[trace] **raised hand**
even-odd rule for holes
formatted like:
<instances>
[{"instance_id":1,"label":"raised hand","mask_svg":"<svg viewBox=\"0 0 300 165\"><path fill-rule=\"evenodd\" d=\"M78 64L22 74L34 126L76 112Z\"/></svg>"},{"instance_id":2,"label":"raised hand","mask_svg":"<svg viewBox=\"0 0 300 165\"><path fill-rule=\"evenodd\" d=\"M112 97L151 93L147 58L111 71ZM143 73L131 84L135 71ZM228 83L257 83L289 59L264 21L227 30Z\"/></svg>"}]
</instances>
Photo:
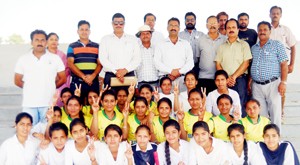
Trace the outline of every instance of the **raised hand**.
<instances>
[{"instance_id":1,"label":"raised hand","mask_svg":"<svg viewBox=\"0 0 300 165\"><path fill-rule=\"evenodd\" d=\"M180 103L179 106L179 108L176 115L178 119L178 121L183 121L185 113L184 115L183 104L184 103Z\"/></svg>"},{"instance_id":2,"label":"raised hand","mask_svg":"<svg viewBox=\"0 0 300 165\"><path fill-rule=\"evenodd\" d=\"M59 92L57 89L56 91L53 95L52 99L52 103L50 103L50 106L55 106L57 103L58 97L59 99Z\"/></svg>"},{"instance_id":3,"label":"raised hand","mask_svg":"<svg viewBox=\"0 0 300 165\"><path fill-rule=\"evenodd\" d=\"M150 108L150 104L148 107L149 112L148 117L148 121L152 122L154 118L155 114L153 110L153 109Z\"/></svg>"},{"instance_id":4,"label":"raised hand","mask_svg":"<svg viewBox=\"0 0 300 165\"><path fill-rule=\"evenodd\" d=\"M92 97L93 101L93 104L91 106L93 113L96 113L97 114L99 109L100 109L99 103L100 99L100 97L96 98L98 99L96 101L94 97Z\"/></svg>"},{"instance_id":5,"label":"raised hand","mask_svg":"<svg viewBox=\"0 0 300 165\"><path fill-rule=\"evenodd\" d=\"M174 95L177 95L177 97L180 93L179 88L179 84L178 83L174 83L174 87L173 91Z\"/></svg>"},{"instance_id":6,"label":"raised hand","mask_svg":"<svg viewBox=\"0 0 300 165\"><path fill-rule=\"evenodd\" d=\"M74 95L80 97L81 93L81 84L79 84L79 87L75 82L75 88Z\"/></svg>"},{"instance_id":7,"label":"raised hand","mask_svg":"<svg viewBox=\"0 0 300 165\"><path fill-rule=\"evenodd\" d=\"M46 113L46 117L49 122L50 119L51 121L54 115L54 111L53 106L50 106L47 112Z\"/></svg>"},{"instance_id":8,"label":"raised hand","mask_svg":"<svg viewBox=\"0 0 300 165\"><path fill-rule=\"evenodd\" d=\"M99 97L100 99L104 91L105 92L106 90L110 90L112 88L107 86L109 85L106 85L105 88L101 89L99 95Z\"/></svg>"},{"instance_id":9,"label":"raised hand","mask_svg":"<svg viewBox=\"0 0 300 165\"><path fill-rule=\"evenodd\" d=\"M130 106L128 102L125 102L125 105L122 111L123 117L126 118L129 116L129 110Z\"/></svg>"},{"instance_id":10,"label":"raised hand","mask_svg":"<svg viewBox=\"0 0 300 165\"><path fill-rule=\"evenodd\" d=\"M202 104L201 106L205 111L206 105L206 97L207 99L206 94L206 88L202 88L201 86L201 92L203 96L202 100Z\"/></svg>"},{"instance_id":11,"label":"raised hand","mask_svg":"<svg viewBox=\"0 0 300 165\"><path fill-rule=\"evenodd\" d=\"M129 96L130 95L134 95L135 91L135 85L137 85L133 82L131 82L131 84L128 89Z\"/></svg>"},{"instance_id":12,"label":"raised hand","mask_svg":"<svg viewBox=\"0 0 300 165\"><path fill-rule=\"evenodd\" d=\"M131 146L131 140L128 144L128 141L126 144L126 148L125 155L128 160L131 159L132 159L133 155L133 152Z\"/></svg>"},{"instance_id":13,"label":"raised hand","mask_svg":"<svg viewBox=\"0 0 300 165\"><path fill-rule=\"evenodd\" d=\"M241 115L240 112L240 106L236 105L233 107L233 115L234 119L233 120L234 122L238 122L238 120L239 120Z\"/></svg>"},{"instance_id":14,"label":"raised hand","mask_svg":"<svg viewBox=\"0 0 300 165\"><path fill-rule=\"evenodd\" d=\"M89 156L91 161L94 162L96 160L95 157L95 150L94 139L92 138L90 138L89 144L87 150Z\"/></svg>"},{"instance_id":15,"label":"raised hand","mask_svg":"<svg viewBox=\"0 0 300 165\"><path fill-rule=\"evenodd\" d=\"M158 102L160 98L158 90L158 87L155 87L154 90L153 94L154 96L155 102Z\"/></svg>"}]
</instances>

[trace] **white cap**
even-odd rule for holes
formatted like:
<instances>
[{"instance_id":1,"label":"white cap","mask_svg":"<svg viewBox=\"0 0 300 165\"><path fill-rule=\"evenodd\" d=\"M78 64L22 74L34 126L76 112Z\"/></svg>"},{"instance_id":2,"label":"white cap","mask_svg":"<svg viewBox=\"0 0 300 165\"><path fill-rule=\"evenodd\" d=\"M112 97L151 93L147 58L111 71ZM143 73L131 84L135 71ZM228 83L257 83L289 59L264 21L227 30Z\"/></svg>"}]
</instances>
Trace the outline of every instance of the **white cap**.
<instances>
[{"instance_id":1,"label":"white cap","mask_svg":"<svg viewBox=\"0 0 300 165\"><path fill-rule=\"evenodd\" d=\"M149 31L152 32L152 31L149 25L144 25L140 27L138 31L138 33L136 33L136 37L138 37L139 39L141 32Z\"/></svg>"}]
</instances>

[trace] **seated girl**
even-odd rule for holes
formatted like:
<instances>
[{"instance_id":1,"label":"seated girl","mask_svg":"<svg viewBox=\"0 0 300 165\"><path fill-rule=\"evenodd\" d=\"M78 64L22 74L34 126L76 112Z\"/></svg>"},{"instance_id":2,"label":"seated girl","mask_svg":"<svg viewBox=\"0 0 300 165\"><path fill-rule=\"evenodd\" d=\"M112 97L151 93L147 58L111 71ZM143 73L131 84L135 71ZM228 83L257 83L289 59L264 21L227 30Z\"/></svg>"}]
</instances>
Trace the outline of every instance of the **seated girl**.
<instances>
[{"instance_id":1,"label":"seated girl","mask_svg":"<svg viewBox=\"0 0 300 165\"><path fill-rule=\"evenodd\" d=\"M217 138L221 139L225 141L229 141L229 136L228 138L227 130L228 126L232 124L233 123L238 123L240 116L240 112L238 109L240 108L234 108L234 116L230 115L230 111L232 108L232 103L233 103L232 99L229 95L225 94L223 94L219 96L217 100L218 110L219 108L220 114L217 116L213 117L208 121L209 129L215 138Z\"/></svg>"},{"instance_id":2,"label":"seated girl","mask_svg":"<svg viewBox=\"0 0 300 165\"><path fill-rule=\"evenodd\" d=\"M268 164L293 165L300 165L299 160L296 152L295 149L291 143L287 141L280 141L280 131L277 125L275 124L269 124L267 125L266 125L263 131L263 134L264 142L260 142L258 143L259 149L259 154L263 155L264 157L263 161L265 161L267 165Z\"/></svg>"},{"instance_id":3,"label":"seated girl","mask_svg":"<svg viewBox=\"0 0 300 165\"><path fill-rule=\"evenodd\" d=\"M228 135L231 143L227 143L228 152L226 152L228 157L229 157L232 164L238 164L261 165L265 164L260 160L262 160L262 156L257 153L257 146L254 142L250 141L246 141L245 134L244 126L240 124L233 124L228 127Z\"/></svg>"},{"instance_id":4,"label":"seated girl","mask_svg":"<svg viewBox=\"0 0 300 165\"><path fill-rule=\"evenodd\" d=\"M202 121L197 121L193 126L193 137L190 141L190 146L189 165L209 164L213 165L217 165L229 163L229 159L227 153L223 151L226 147L226 145L223 141L213 137L211 137L209 128L206 122Z\"/></svg>"},{"instance_id":5,"label":"seated girl","mask_svg":"<svg viewBox=\"0 0 300 165\"><path fill-rule=\"evenodd\" d=\"M150 133L150 129L148 126L144 125L139 125L141 126L138 126L135 133L135 137L137 142L136 144L132 145L132 149L135 163L137 165L147 165L147 162L149 165L153 165L158 164L158 159L156 149L157 151L157 146L155 143L151 143L150 140L151 136Z\"/></svg>"},{"instance_id":6,"label":"seated girl","mask_svg":"<svg viewBox=\"0 0 300 165\"><path fill-rule=\"evenodd\" d=\"M164 165L168 165L175 164L173 165L183 164L188 165L189 163L189 158L188 160L189 152L189 144L187 141L183 140L180 139L180 128L179 123L175 120L171 119L167 121L166 121L163 126L164 133L166 137L166 141L158 145L157 152L158 152L159 164Z\"/></svg>"},{"instance_id":7,"label":"seated girl","mask_svg":"<svg viewBox=\"0 0 300 165\"><path fill-rule=\"evenodd\" d=\"M263 141L263 131L264 127L268 124L270 124L270 120L269 119L265 117L260 115L260 104L257 100L253 99L250 99L246 104L246 110L247 116L241 119L240 121L243 126L244 126L246 134L246 139L249 140L256 142L261 141Z\"/></svg>"}]
</instances>

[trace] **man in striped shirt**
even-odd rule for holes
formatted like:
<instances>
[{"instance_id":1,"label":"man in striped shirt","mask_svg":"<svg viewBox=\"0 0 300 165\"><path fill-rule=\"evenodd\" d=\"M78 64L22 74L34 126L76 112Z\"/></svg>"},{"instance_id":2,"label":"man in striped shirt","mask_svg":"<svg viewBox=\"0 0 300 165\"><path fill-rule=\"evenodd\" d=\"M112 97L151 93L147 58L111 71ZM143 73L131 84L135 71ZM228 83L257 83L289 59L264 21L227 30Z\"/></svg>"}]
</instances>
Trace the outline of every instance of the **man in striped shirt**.
<instances>
[{"instance_id":1,"label":"man in striped shirt","mask_svg":"<svg viewBox=\"0 0 300 165\"><path fill-rule=\"evenodd\" d=\"M98 75L102 68L102 66L99 61L98 56L99 45L96 43L89 40L90 30L90 23L84 20L80 20L78 24L78 28L77 32L79 36L79 40L75 42L70 44L67 53L68 65L71 71L72 75L72 80L70 86L71 91L74 93L76 86L81 86L81 94L80 96L82 100L85 100L89 91L91 90L99 92L99 86Z\"/></svg>"}]
</instances>

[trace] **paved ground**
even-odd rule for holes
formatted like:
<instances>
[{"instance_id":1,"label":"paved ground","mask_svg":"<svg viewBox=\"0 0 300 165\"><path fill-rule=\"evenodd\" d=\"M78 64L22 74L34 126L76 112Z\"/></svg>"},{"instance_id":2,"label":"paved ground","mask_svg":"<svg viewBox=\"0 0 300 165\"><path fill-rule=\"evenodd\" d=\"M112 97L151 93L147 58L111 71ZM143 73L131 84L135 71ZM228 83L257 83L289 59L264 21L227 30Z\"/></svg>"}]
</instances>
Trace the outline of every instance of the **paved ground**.
<instances>
[{"instance_id":1,"label":"paved ground","mask_svg":"<svg viewBox=\"0 0 300 165\"><path fill-rule=\"evenodd\" d=\"M300 155L300 130L299 132L300 126L300 84L288 84L288 87L286 95L286 103L285 108L286 116L285 121L282 127L282 139L291 141L294 145L297 151L298 155ZM15 131L13 127L14 123L14 119L16 115L21 109L21 90L14 88L0 88L0 127L0 144L7 138L13 135Z\"/></svg>"}]
</instances>

